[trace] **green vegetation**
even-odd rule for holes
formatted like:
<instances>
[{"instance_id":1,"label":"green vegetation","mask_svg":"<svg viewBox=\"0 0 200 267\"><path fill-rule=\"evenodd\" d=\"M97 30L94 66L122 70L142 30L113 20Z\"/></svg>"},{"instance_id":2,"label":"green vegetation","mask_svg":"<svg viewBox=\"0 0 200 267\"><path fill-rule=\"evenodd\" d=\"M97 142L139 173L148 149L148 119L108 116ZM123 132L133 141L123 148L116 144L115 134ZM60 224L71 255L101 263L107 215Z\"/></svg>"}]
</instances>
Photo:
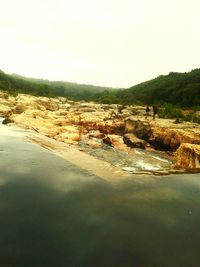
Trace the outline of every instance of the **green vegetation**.
<instances>
[{"instance_id":1,"label":"green vegetation","mask_svg":"<svg viewBox=\"0 0 200 267\"><path fill-rule=\"evenodd\" d=\"M200 68L187 73L180 73L172 72L167 75L163 75L151 80L134 86L128 89L117 89L88 85L83 85L60 81L54 82L46 80L26 78L18 75L8 75L1 71L0 72L0 90L6 90L13 94L22 93L32 94L38 96L63 96L73 100L79 100L94 101L107 104L116 103L124 105L139 104L150 104L148 105L156 104L164 107L163 114L160 116L166 116L181 117L180 110L173 107L174 105L180 108L192 108L194 111L196 107L199 111L200 103Z\"/></svg>"},{"instance_id":2,"label":"green vegetation","mask_svg":"<svg viewBox=\"0 0 200 267\"><path fill-rule=\"evenodd\" d=\"M141 103L150 104L161 104L168 103L182 107L191 107L200 106L200 69L195 69L190 72L186 73L178 73L172 72L166 76L162 75L156 78L151 80L134 86L128 89L124 90L120 90L112 92L105 92L98 96L98 101L106 103L110 103L131 104Z\"/></svg>"},{"instance_id":3,"label":"green vegetation","mask_svg":"<svg viewBox=\"0 0 200 267\"><path fill-rule=\"evenodd\" d=\"M200 117L198 114L198 110L200 110L200 108L197 108L188 110L182 109L179 107L175 106L171 104L164 104L159 108L158 115L161 118L173 118L177 119L177 122L183 120L183 121L187 121L196 123L200 123Z\"/></svg>"},{"instance_id":4,"label":"green vegetation","mask_svg":"<svg viewBox=\"0 0 200 267\"><path fill-rule=\"evenodd\" d=\"M38 79L27 78L17 75L10 75L3 73L5 72L0 71L0 90L5 90L14 95L18 93L31 94L37 96L46 96L50 97L59 96L63 96L73 100L84 100L88 101L96 99L98 95L106 90L109 91L114 91L113 88L97 86L87 85L78 84L74 83L59 81L53 81Z\"/></svg>"},{"instance_id":5,"label":"green vegetation","mask_svg":"<svg viewBox=\"0 0 200 267\"><path fill-rule=\"evenodd\" d=\"M167 104L163 105L160 109L159 107L158 114L160 118L175 118L179 119L184 117L184 116L181 109L172 105L173 104Z\"/></svg>"}]
</instances>

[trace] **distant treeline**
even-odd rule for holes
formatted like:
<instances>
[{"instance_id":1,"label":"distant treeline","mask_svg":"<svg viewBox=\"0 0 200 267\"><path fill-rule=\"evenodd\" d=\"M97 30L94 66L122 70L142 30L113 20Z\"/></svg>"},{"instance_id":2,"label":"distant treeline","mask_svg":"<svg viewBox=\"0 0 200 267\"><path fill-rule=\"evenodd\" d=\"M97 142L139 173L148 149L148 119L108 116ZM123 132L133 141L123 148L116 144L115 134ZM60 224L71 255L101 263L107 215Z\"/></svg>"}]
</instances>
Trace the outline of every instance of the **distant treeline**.
<instances>
[{"instance_id":1,"label":"distant treeline","mask_svg":"<svg viewBox=\"0 0 200 267\"><path fill-rule=\"evenodd\" d=\"M97 86L80 84L73 83L60 81L51 81L47 80L39 79L28 78L14 74L12 75L7 74L0 70L0 90L5 90L12 94L20 93L29 94L37 96L44 96L51 97L62 96L74 100L85 100L87 101L97 99L101 92L108 90L110 91L114 91L113 88Z\"/></svg>"},{"instance_id":2,"label":"distant treeline","mask_svg":"<svg viewBox=\"0 0 200 267\"><path fill-rule=\"evenodd\" d=\"M167 103L183 107L191 107L200 106L200 68L187 73L180 73L172 72L167 75L162 75L149 81L139 84L127 89L116 89L104 87L88 85L83 85L66 82L54 82L46 80L31 79L15 75L10 75L0 72L0 90L6 90L11 92L9 93L23 93L32 94L38 96L63 96L73 100L84 100L89 101L91 100L103 103L118 103L123 105L140 103L145 104L162 104Z\"/></svg>"},{"instance_id":3,"label":"distant treeline","mask_svg":"<svg viewBox=\"0 0 200 267\"><path fill-rule=\"evenodd\" d=\"M190 72L186 73L180 73L172 72L167 75L162 75L156 78L151 80L134 86L128 89L115 91L113 92L107 91L100 95L98 99L100 102L109 103L131 104L135 103L152 104L161 104L168 103L182 107L187 107L200 106L200 69L195 69Z\"/></svg>"}]
</instances>

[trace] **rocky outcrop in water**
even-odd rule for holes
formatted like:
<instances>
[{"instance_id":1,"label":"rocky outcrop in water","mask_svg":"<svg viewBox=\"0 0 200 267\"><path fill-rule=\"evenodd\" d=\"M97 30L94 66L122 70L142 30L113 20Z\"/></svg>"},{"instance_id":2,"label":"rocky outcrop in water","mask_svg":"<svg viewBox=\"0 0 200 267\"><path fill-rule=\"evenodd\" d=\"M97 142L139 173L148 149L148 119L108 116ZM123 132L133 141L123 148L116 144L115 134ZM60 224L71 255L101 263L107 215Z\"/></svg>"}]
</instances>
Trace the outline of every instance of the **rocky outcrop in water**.
<instances>
[{"instance_id":1,"label":"rocky outcrop in water","mask_svg":"<svg viewBox=\"0 0 200 267\"><path fill-rule=\"evenodd\" d=\"M121 150L128 151L128 147L126 145L123 141L123 140L122 136L116 135L107 135L103 140L104 143L109 145L117 149Z\"/></svg>"},{"instance_id":2,"label":"rocky outcrop in water","mask_svg":"<svg viewBox=\"0 0 200 267\"><path fill-rule=\"evenodd\" d=\"M4 92L0 93L0 115L6 118L4 123L15 123L20 126L27 129L31 129L53 139L72 145L80 145L82 141L86 145L94 149L99 148L106 144L118 150L129 152L131 148L149 149L153 148L164 151L177 151L175 158L178 166L185 168L185 166L194 166L193 163L186 163L185 157L181 160L182 155L181 151L185 148L182 144L188 143L197 145L200 144L200 125L188 122L178 123L174 123L174 120L156 118L154 121L151 116L145 119L145 107L133 106L122 107L118 105L108 105L93 103L77 102L69 100L65 98L56 98L38 97L20 94L16 97L10 96ZM187 151L188 158L193 157L191 153Z\"/></svg>"},{"instance_id":3,"label":"rocky outcrop in water","mask_svg":"<svg viewBox=\"0 0 200 267\"><path fill-rule=\"evenodd\" d=\"M174 123L174 120L157 118L156 120L150 119L146 120L144 117L134 116L130 116L126 122L125 131L135 134L139 138L145 140L157 149L161 150L172 151L176 151L179 146L183 143L200 144L200 125L195 123L185 122L178 124Z\"/></svg>"},{"instance_id":4,"label":"rocky outcrop in water","mask_svg":"<svg viewBox=\"0 0 200 267\"><path fill-rule=\"evenodd\" d=\"M133 148L137 148L146 149L146 148L148 145L148 143L144 140L137 138L134 134L128 133L130 134L125 134L123 138L124 143L130 147Z\"/></svg>"},{"instance_id":5,"label":"rocky outcrop in water","mask_svg":"<svg viewBox=\"0 0 200 267\"><path fill-rule=\"evenodd\" d=\"M176 168L187 169L200 169L200 145L189 144L187 143L182 143L178 149L175 154L176 165L175 166Z\"/></svg>"},{"instance_id":6,"label":"rocky outcrop in water","mask_svg":"<svg viewBox=\"0 0 200 267\"><path fill-rule=\"evenodd\" d=\"M132 116L125 120L125 133L134 133L137 137L141 139L148 140L150 137L152 133L151 125L150 125L149 121L145 120L141 120L141 117L134 117Z\"/></svg>"}]
</instances>

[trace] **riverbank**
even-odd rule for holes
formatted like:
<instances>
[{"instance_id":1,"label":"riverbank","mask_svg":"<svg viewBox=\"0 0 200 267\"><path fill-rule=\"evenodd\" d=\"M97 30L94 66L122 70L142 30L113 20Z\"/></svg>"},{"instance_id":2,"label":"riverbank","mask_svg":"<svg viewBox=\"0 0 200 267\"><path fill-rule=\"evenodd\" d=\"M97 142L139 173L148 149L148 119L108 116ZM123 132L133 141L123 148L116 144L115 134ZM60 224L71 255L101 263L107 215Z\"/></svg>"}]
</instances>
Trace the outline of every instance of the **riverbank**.
<instances>
[{"instance_id":1,"label":"riverbank","mask_svg":"<svg viewBox=\"0 0 200 267\"><path fill-rule=\"evenodd\" d=\"M181 266L198 266L200 238L198 232L200 221L199 207L200 195L200 187L199 174L190 174L163 176L143 175L115 172L116 168L108 165L102 178L105 160L100 168L100 160L93 160L82 151L77 152L81 147L60 142L28 129L24 130L14 125L0 125L0 153L1 157L0 166L1 170L0 183L0 204L1 230L0 261L2 266L30 267L41 266L53 267L58 266L99 266L121 266L125 267L136 266ZM55 154L54 148L59 144L60 149L67 152L65 160ZM95 167L99 171L98 176L93 174ZM76 159L78 164L85 164L80 168L74 163ZM27 139L32 137L29 143Z\"/></svg>"},{"instance_id":2,"label":"riverbank","mask_svg":"<svg viewBox=\"0 0 200 267\"><path fill-rule=\"evenodd\" d=\"M76 150L85 154L81 154L77 161L81 161L89 156L89 161L94 158L110 165L122 172L146 173L153 172L167 173L181 171L198 171L200 159L200 125L187 122L177 123L173 120L156 118L154 121L151 117L145 118L145 107L137 106L127 106L123 108L117 105L105 105L101 104L70 101L64 98L55 98L37 97L19 94L17 97L10 96L2 92L0 95L0 114L6 117L5 123L13 123L25 129L31 130L40 135L38 142L50 149L53 143L57 143L59 148L64 147ZM180 152L180 148L184 153Z\"/></svg>"}]
</instances>

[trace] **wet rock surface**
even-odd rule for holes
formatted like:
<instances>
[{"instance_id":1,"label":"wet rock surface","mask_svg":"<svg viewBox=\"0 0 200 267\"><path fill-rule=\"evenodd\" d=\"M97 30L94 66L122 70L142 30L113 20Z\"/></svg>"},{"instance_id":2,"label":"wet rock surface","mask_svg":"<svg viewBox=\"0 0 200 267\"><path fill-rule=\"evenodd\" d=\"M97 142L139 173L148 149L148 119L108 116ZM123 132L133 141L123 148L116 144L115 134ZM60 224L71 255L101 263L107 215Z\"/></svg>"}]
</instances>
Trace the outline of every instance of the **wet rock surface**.
<instances>
[{"instance_id":1,"label":"wet rock surface","mask_svg":"<svg viewBox=\"0 0 200 267\"><path fill-rule=\"evenodd\" d=\"M173 168L175 158L177 168L198 168L197 160L198 156L198 150L191 148L191 153L182 144L189 144L200 145L200 125L193 123L185 122L177 124L173 120L156 118L154 121L152 117L145 118L145 107L137 106L127 106L122 108L120 105L107 105L90 102L91 103L70 101L65 98L56 98L38 97L20 94L16 98L0 91L0 115L5 118L4 123L14 123L26 129L30 129L60 142L79 147L86 152L91 154L95 157L100 158L113 164L119 165L127 171L152 170L168 170ZM182 158L184 154L182 150L187 151L188 162L191 157L195 158L194 163L186 163L187 160ZM177 151L174 158L163 151ZM196 152L197 156L193 156Z\"/></svg>"},{"instance_id":2,"label":"wet rock surface","mask_svg":"<svg viewBox=\"0 0 200 267\"><path fill-rule=\"evenodd\" d=\"M127 151L128 151L128 147L126 145L123 141L123 140L122 136L114 135L107 135L103 140L104 143L111 146L112 147L116 149Z\"/></svg>"},{"instance_id":3,"label":"wet rock surface","mask_svg":"<svg viewBox=\"0 0 200 267\"><path fill-rule=\"evenodd\" d=\"M128 145L129 147L133 148L137 148L146 149L146 148L148 145L149 144L145 141L136 137L135 135L130 133L131 134L125 134L123 138L124 143Z\"/></svg>"}]
</instances>

